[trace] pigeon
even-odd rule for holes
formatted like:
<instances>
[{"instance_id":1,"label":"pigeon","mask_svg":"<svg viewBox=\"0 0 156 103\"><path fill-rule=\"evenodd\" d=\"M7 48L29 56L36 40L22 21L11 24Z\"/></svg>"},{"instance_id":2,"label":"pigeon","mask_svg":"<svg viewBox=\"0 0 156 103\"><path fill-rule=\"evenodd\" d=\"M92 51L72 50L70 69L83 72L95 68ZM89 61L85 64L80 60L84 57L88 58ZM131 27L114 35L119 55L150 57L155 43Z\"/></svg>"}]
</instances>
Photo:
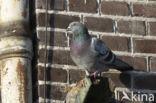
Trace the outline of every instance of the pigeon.
<instances>
[{"instance_id":1,"label":"pigeon","mask_svg":"<svg viewBox=\"0 0 156 103\"><path fill-rule=\"evenodd\" d=\"M70 53L71 57L74 62L78 67L83 69L86 71L87 75L94 76L95 78L96 74L97 74L101 72L108 71L110 67L118 70L122 72L132 70L134 69L126 63L117 58L115 54L107 47L103 41L95 37L93 37L88 33L88 29L87 28L83 23L74 21L70 23L67 29L67 32L71 32L72 34L71 48Z\"/></svg>"}]
</instances>

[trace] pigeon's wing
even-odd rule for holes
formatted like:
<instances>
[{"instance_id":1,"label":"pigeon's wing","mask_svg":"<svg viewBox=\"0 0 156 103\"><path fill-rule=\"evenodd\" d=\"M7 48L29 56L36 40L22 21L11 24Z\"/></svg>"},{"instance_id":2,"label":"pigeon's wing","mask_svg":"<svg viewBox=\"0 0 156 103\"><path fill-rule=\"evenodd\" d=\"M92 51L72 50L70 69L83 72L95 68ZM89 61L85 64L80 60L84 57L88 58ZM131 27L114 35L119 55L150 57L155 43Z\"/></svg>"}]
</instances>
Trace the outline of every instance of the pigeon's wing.
<instances>
[{"instance_id":1,"label":"pigeon's wing","mask_svg":"<svg viewBox=\"0 0 156 103\"><path fill-rule=\"evenodd\" d=\"M107 65L108 67L115 68L121 71L123 71L132 70L133 68L126 63L117 58L116 57L114 53L104 44L105 43L100 40L101 39L93 38L92 38L92 42L91 46L92 44L92 50L93 48L96 53L97 53L97 57L100 63Z\"/></svg>"},{"instance_id":2,"label":"pigeon's wing","mask_svg":"<svg viewBox=\"0 0 156 103\"><path fill-rule=\"evenodd\" d=\"M97 53L97 57L100 62L104 62L106 64L112 64L114 61L116 57L111 51L104 43L104 41L103 43L100 39L94 38L92 38L92 44L90 44L94 46L92 46L92 50L93 48L96 53Z\"/></svg>"}]
</instances>

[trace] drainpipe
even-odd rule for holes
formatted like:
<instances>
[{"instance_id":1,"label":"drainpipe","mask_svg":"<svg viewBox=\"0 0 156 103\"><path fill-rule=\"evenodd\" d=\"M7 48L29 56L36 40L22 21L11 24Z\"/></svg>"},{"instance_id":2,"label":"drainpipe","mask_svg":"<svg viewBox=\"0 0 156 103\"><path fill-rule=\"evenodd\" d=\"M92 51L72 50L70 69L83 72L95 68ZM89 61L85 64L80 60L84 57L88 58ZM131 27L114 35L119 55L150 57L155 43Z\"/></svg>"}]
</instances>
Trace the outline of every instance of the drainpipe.
<instances>
[{"instance_id":1,"label":"drainpipe","mask_svg":"<svg viewBox=\"0 0 156 103\"><path fill-rule=\"evenodd\" d=\"M29 0L0 0L0 60L1 80L1 95L2 103L32 103L32 83L31 70L32 50L32 45L31 34L29 28Z\"/></svg>"}]
</instances>

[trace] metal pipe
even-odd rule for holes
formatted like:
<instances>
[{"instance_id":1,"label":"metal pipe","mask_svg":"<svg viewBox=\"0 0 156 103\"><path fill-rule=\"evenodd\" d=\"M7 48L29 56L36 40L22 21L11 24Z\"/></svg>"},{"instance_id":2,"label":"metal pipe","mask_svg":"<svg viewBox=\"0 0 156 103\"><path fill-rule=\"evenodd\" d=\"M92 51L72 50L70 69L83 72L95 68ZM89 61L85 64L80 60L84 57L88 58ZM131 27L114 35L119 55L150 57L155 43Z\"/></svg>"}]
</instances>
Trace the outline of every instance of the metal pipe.
<instances>
[{"instance_id":1,"label":"metal pipe","mask_svg":"<svg viewBox=\"0 0 156 103\"><path fill-rule=\"evenodd\" d=\"M19 20L23 21L27 21L28 23L29 19L29 0L1 0L1 20L2 22L15 21Z\"/></svg>"},{"instance_id":2,"label":"metal pipe","mask_svg":"<svg viewBox=\"0 0 156 103\"><path fill-rule=\"evenodd\" d=\"M32 103L32 83L31 70L32 50L32 38L29 27L29 0L0 0L0 60L1 80L1 95L2 103Z\"/></svg>"}]
</instances>

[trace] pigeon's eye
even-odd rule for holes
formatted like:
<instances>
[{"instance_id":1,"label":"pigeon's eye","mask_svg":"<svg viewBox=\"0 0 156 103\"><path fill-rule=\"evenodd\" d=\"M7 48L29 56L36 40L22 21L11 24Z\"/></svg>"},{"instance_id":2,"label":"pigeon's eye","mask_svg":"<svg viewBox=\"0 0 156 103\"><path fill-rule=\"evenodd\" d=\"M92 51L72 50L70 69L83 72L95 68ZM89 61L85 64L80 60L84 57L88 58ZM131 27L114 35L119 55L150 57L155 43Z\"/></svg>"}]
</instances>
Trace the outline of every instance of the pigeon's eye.
<instances>
[{"instance_id":1,"label":"pigeon's eye","mask_svg":"<svg viewBox=\"0 0 156 103\"><path fill-rule=\"evenodd\" d=\"M78 24L73 24L73 26L76 26Z\"/></svg>"}]
</instances>

